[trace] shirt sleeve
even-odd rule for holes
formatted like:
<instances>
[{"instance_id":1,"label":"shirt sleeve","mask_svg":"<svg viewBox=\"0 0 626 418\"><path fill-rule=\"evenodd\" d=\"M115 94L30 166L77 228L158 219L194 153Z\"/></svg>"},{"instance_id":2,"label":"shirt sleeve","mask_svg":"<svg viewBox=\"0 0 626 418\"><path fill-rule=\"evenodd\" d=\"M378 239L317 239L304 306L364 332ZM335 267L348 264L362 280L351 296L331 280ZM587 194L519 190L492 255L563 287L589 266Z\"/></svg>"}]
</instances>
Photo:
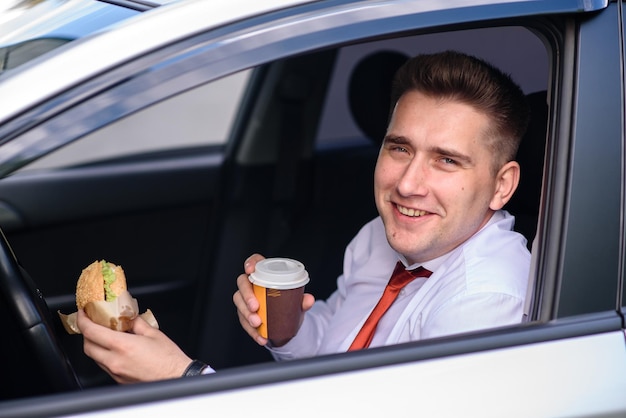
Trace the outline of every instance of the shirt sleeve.
<instances>
[{"instance_id":1,"label":"shirt sleeve","mask_svg":"<svg viewBox=\"0 0 626 418\"><path fill-rule=\"evenodd\" d=\"M523 312L523 300L509 294L485 292L459 295L449 300L435 311L422 320L420 335L422 339L469 332L518 324L522 322Z\"/></svg>"},{"instance_id":2,"label":"shirt sleeve","mask_svg":"<svg viewBox=\"0 0 626 418\"><path fill-rule=\"evenodd\" d=\"M201 375L204 375L216 373L216 371L208 365L202 370Z\"/></svg>"}]
</instances>

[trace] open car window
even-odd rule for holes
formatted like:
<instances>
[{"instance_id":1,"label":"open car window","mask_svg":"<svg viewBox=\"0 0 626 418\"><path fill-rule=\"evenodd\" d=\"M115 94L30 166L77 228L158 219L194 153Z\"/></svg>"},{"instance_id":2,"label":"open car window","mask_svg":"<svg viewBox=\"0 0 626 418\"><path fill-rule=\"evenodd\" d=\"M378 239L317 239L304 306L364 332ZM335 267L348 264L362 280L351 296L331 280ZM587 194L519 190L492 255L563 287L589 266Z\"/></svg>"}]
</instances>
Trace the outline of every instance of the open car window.
<instances>
[{"instance_id":1,"label":"open car window","mask_svg":"<svg viewBox=\"0 0 626 418\"><path fill-rule=\"evenodd\" d=\"M101 73L34 106L2 125L0 201L0 222L23 266L38 284L52 311L72 311L75 273L94 254L114 254L127 268L133 294L154 311L162 326L191 356L206 361L219 372L211 377L111 388L105 374L83 354L79 336L61 336L85 389L57 397L59 413L87 413L93 403L102 409L140 405L151 411L196 411L205 406L225 407L240 399L264 399L260 394L280 389L294 400L309 387L325 399L343 391L360 407L383 386L402 392L411 403L416 390L426 412L433 411L438 388L451 387L463 402L445 407L459 414L465 405L480 409L484 386L516 406L521 392L540 401L519 408L532 415L552 400L564 406L583 385L586 394L606 400L603 412L626 410L621 392L625 367L619 295L624 292L615 255L620 251L622 178L611 173L621 173L621 93L605 84L619 85L622 58L612 52L620 49L616 4L585 3L602 11L580 20L565 1L549 9L543 2L519 2L525 13L487 2L459 11L444 5L394 7L374 2L353 11L349 3L332 3L328 11L322 1L234 22L172 41ZM515 229L526 237L533 256L525 315L518 325L420 341L356 353L341 353L275 364L269 354L242 331L232 305L234 282L246 257L255 252L303 260L312 279L306 290L323 299L331 294L342 271L345 247L364 224L377 215L372 195L374 168L388 111L379 95L364 95L352 86L355 75L371 57L384 65L392 58L450 49L472 53L500 67L519 83L531 104L531 126L517 154L523 172L519 190L506 207L516 218ZM593 282L577 268L592 256L604 260ZM386 83L376 64L366 79L368 83ZM580 402L566 410L589 411L593 402ZM601 75L594 62L608 63ZM48 267L61 258L65 263L52 270ZM503 412L502 406L489 405L487 410ZM575 365L563 353L576 353ZM610 191L605 197L596 182ZM427 377L411 386L415 376Z\"/></svg>"}]
</instances>

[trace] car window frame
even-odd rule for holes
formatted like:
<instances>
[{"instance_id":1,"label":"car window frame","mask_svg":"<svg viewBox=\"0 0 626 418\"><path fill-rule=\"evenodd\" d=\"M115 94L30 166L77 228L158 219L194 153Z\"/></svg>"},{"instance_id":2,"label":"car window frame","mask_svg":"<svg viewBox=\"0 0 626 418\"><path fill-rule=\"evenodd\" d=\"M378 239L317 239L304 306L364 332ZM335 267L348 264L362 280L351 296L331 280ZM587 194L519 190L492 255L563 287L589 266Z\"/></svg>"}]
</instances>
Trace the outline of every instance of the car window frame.
<instances>
[{"instance_id":1,"label":"car window frame","mask_svg":"<svg viewBox=\"0 0 626 418\"><path fill-rule=\"evenodd\" d=\"M204 57L203 82L207 82L225 75L256 66L268 61L268 57L279 59L291 54L327 47L330 41L334 44L371 39L389 33L400 34L404 31L426 30L451 24L460 25L471 22L479 15L482 20L496 20L529 15L541 15L549 13L584 12L605 8L605 2L598 0L583 4L573 1L551 2L522 2L515 8L511 8L507 2L499 3L482 2L459 9L448 10L448 6L421 3L397 7L394 2L360 7L352 9L337 1L335 8L321 3L314 3L266 14L243 21L221 27L162 48L136 60L132 60L75 88L71 88L50 99L44 104L35 105L17 117L0 125L0 145L12 140L24 130L41 123L53 116L111 87L130 76L139 68L149 72L150 65L158 65L163 70L162 58L166 56L173 60L184 59L194 50L210 49L209 57ZM20 155L22 148L16 140L7 154L6 147L0 147L0 177L6 175L37 157L32 155ZM159 97L150 97L142 104L126 110L125 115L174 94L165 84ZM40 142L40 155L77 139L75 137L58 143L43 144L41 137L23 141L29 143L33 140ZM267 30L265 23L274 19L283 20L283 25ZM349 29L342 22L347 13L351 13ZM237 54L221 55L220 51L230 49L237 50ZM291 50L282 46L277 51L276 46L285 41L289 42ZM179 80L186 73L183 69L183 73L173 77L170 81ZM108 118L119 119L124 114L115 114ZM188 88L201 83L197 79ZM306 35L306 31L313 31L315 36ZM334 27L343 28L338 34ZM367 35L361 35L365 27Z\"/></svg>"},{"instance_id":2,"label":"car window frame","mask_svg":"<svg viewBox=\"0 0 626 418\"><path fill-rule=\"evenodd\" d=\"M174 43L123 65L32 109L23 116L0 127L0 138L4 136L3 142L11 141L11 146L0 146L0 175L5 175L39 157L28 153L34 149L39 153L45 153L64 145L96 129L180 92L223 76L291 55L358 41L364 41L388 34L418 33L445 27L453 22L460 27L473 21L474 13L460 15L459 10L417 11L413 14L399 16L388 3L390 17L377 15L382 9L364 7L353 10L340 7L321 10L318 16L314 12L319 5L314 3L296 8L294 14L287 17L287 11L281 11L233 24ZM502 24L527 26L529 22L519 18L519 14L543 14L551 10L545 3L530 2L519 5L528 9L526 13L503 6L507 4L479 5L473 11L484 17L480 21L481 26ZM555 307L562 288L561 271L550 280L545 280L536 287L535 293L549 291L554 297L541 299L541 309L535 308L531 319L549 320L560 316ZM551 237L550 242L541 242L539 246L538 276L548 277L545 272L551 269L558 271L558 266L549 265L561 257L542 249L559 248ZM346 28L337 20L353 15L350 30L335 31L333 24ZM283 24L270 30L265 23L276 17L284 15ZM567 73L562 64L555 61L552 71ZM549 35L549 22L542 26L536 26L537 30ZM550 193L566 196L553 185ZM545 39L555 48L557 39ZM86 129L75 121L88 121ZM149 86L159 85L157 94ZM307 17L305 22L298 22L303 14ZM540 21L531 20L531 27ZM564 213L564 207L554 213ZM133 97L125 102L122 97ZM33 143L39 143L40 147L33 147ZM505 19L512 14L513 20Z\"/></svg>"},{"instance_id":3,"label":"car window frame","mask_svg":"<svg viewBox=\"0 0 626 418\"><path fill-rule=\"evenodd\" d=\"M400 36L404 33L416 34L453 24L460 29L475 19L475 13L480 13L482 26L503 24L527 26L517 15L541 15L554 10L554 3L526 2L518 6L527 8L525 14L504 4L483 4L460 11L435 9L426 12L418 6L413 14L403 15L389 3L379 7L361 7L353 10L341 5L324 9L315 3L295 8L290 16L284 10L228 25L172 44L132 61L62 94L44 104L34 108L21 117L0 127L0 138L5 137L6 142L19 135L9 146L0 146L0 176L8 174L38 157L31 152L47 153L96 129L180 92L223 76L291 55L354 42L370 40L389 34ZM542 299L543 315L535 308L532 314L546 320L556 317L557 312L551 309L556 304L561 275L556 274L536 287L535 294L546 289L556 297ZM556 35L551 35L550 22L539 24L540 20L535 19L529 24L548 37L544 40L554 48L558 48ZM537 264L538 274L550 268L559 269L549 265L559 258L542 256ZM283 24L272 29L267 27L266 22L279 18ZM88 121L89 129L82 131L77 121ZM347 16L352 23L349 31L342 22ZM548 243L539 243L538 252L551 247ZM555 62L552 71L566 71ZM159 85L158 93L149 87L154 85ZM246 163L246 159L239 158L240 163ZM226 160L234 157L226 153ZM228 149L237 149L237 143ZM513 21L505 20L512 15Z\"/></svg>"},{"instance_id":4,"label":"car window frame","mask_svg":"<svg viewBox=\"0 0 626 418\"><path fill-rule=\"evenodd\" d=\"M622 327L626 329L626 220L622 216L620 230L622 238L620 242L621 247L620 251L621 255L620 260L620 282L621 292L617 292L622 300L618 300L617 306L621 307L622 317L624 320ZM621 38L622 69L620 89L622 93L621 115L626 115L626 72L624 69L626 65L626 5L621 2L620 7ZM621 136L622 138L622 170L621 174L622 182L622 186L621 203L622 213L624 213L626 206L626 116L623 121Z\"/></svg>"},{"instance_id":5,"label":"car window frame","mask_svg":"<svg viewBox=\"0 0 626 418\"><path fill-rule=\"evenodd\" d=\"M542 257L548 266L547 258L560 259L561 270L544 271L544 278L555 272L557 280L551 283L558 298L538 319L558 318L582 315L593 312L618 310L619 278L620 263L619 248L621 226L612 223L620 219L624 209L620 200L623 180L615 173L621 173L622 137L621 127L611 122L620 120L621 96L617 89L600 89L596 86L619 83L621 79L620 44L620 35L616 24L617 6L613 4L602 13L580 21L575 35L572 27L567 29L560 65L562 79L554 93L557 97L553 102L554 106L552 123L555 128L552 133L550 157L556 155L559 160L552 163L552 183L549 190L550 200L542 199L551 208L546 208L544 223L549 230L543 235ZM591 262L594 266L593 280L589 280L590 272L585 270ZM589 295L599 294L597 303L591 303ZM603 62L602 75L593 62ZM598 91L614 93L598 95ZM588 219L595 220L590 228ZM604 185L598 189L596 181ZM593 208L585 202L594 202ZM588 181L592 173L594 182ZM602 138L602 144L598 144L598 138Z\"/></svg>"}]
</instances>

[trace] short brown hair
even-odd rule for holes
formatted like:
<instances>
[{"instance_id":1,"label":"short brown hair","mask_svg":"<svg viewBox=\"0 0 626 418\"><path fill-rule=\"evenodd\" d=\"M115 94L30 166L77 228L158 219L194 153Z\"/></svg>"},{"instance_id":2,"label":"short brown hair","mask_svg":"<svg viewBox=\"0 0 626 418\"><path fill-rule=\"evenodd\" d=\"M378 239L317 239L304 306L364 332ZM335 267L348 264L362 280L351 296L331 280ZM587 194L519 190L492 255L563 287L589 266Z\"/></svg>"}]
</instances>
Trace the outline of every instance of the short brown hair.
<instances>
[{"instance_id":1,"label":"short brown hair","mask_svg":"<svg viewBox=\"0 0 626 418\"><path fill-rule=\"evenodd\" d=\"M419 55L409 60L397 71L392 84L390 116L401 96L408 91L418 91L428 96L459 101L467 104L488 116L493 123L488 136L495 157L494 162L496 171L506 162L514 160L522 137L528 125L529 111L525 96L521 89L509 76L485 61L456 51L447 51L440 53Z\"/></svg>"}]
</instances>

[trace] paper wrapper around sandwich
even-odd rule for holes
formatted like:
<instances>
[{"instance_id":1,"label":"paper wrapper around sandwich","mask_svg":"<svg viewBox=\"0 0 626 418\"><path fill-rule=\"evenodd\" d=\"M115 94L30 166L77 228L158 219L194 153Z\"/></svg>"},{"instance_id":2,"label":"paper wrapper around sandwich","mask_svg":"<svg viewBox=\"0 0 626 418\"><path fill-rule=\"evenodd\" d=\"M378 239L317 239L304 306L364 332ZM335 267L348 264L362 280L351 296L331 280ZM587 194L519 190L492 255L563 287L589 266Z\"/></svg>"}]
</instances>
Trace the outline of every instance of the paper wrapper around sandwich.
<instances>
[{"instance_id":1,"label":"paper wrapper around sandwich","mask_svg":"<svg viewBox=\"0 0 626 418\"><path fill-rule=\"evenodd\" d=\"M142 317L147 323L153 327L158 329L159 327L155 317L149 309L139 316L138 304L136 299L132 297L128 291L124 291L113 301L109 302L103 301L90 302L85 305L84 310L87 315L93 322L117 331L128 331L131 327L131 321L138 316ZM79 334L81 333L76 324L77 313L75 312L68 315L62 314L59 310L58 314L65 329L70 334Z\"/></svg>"}]
</instances>

